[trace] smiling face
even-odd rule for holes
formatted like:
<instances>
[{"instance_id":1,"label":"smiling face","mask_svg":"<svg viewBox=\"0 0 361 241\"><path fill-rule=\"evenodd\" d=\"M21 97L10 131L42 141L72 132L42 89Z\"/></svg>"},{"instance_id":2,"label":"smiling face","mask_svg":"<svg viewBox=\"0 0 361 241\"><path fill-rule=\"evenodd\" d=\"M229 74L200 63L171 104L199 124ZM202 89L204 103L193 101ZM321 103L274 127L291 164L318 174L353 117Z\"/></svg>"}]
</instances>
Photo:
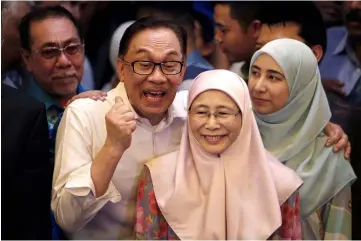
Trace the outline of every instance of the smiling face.
<instances>
[{"instance_id":1,"label":"smiling face","mask_svg":"<svg viewBox=\"0 0 361 241\"><path fill-rule=\"evenodd\" d=\"M259 113L264 115L273 113L281 109L286 105L289 95L289 90L287 81L283 72L281 68L273 58L267 54L261 54L256 60L252 66L248 83L249 88L254 108Z\"/></svg>"},{"instance_id":2,"label":"smiling face","mask_svg":"<svg viewBox=\"0 0 361 241\"><path fill-rule=\"evenodd\" d=\"M201 147L205 151L211 154L220 154L229 148L239 135L242 125L242 119L240 111L238 107L232 99L228 95L221 91L215 90L208 90L196 97L192 104L190 109L189 120L190 130ZM213 115L207 116L207 113L218 113L218 118Z\"/></svg>"},{"instance_id":3,"label":"smiling face","mask_svg":"<svg viewBox=\"0 0 361 241\"><path fill-rule=\"evenodd\" d=\"M52 17L44 20L32 22L30 29L30 51L23 50L23 58L27 68L34 76L39 85L49 94L61 98L65 97L69 98L76 94L77 87L82 77L84 68L84 53L83 48L79 48L79 51L73 52L70 54L63 52L58 56L54 56L50 58L45 57L55 48L64 48L68 46L78 46L82 44L82 41L79 36L76 28L73 23L69 19L62 17Z\"/></svg>"},{"instance_id":4,"label":"smiling face","mask_svg":"<svg viewBox=\"0 0 361 241\"><path fill-rule=\"evenodd\" d=\"M161 27L154 29L147 29L140 32L135 35L130 42L128 50L125 56L118 60L118 66L117 68L120 79L124 84L129 100L136 112L141 116L146 118L154 125L160 122L163 117L172 103L176 95L177 89L183 78L186 67L184 62L184 64L180 73L169 75L164 74L159 66L155 66L154 70L151 74L143 75L134 72L130 63L137 61L151 61L157 63L161 63L171 61L177 61L182 62L184 57L181 50L181 45L175 33L170 29ZM137 71L147 71L149 67L146 63L136 65ZM167 65L163 65L163 71L171 70L174 66Z\"/></svg>"}]
</instances>

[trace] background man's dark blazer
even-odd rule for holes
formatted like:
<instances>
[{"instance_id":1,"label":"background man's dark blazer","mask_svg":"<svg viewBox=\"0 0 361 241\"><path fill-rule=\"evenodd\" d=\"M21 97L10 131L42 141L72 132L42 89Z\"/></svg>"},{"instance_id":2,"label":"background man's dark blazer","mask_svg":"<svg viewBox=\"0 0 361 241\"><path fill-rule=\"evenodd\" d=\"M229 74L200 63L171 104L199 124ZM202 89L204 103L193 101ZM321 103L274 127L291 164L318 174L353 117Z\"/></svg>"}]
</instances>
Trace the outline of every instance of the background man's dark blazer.
<instances>
[{"instance_id":1,"label":"background man's dark blazer","mask_svg":"<svg viewBox=\"0 0 361 241\"><path fill-rule=\"evenodd\" d=\"M51 214L50 209L52 176L53 170L49 157L49 144L48 129L45 108L44 104L26 95L20 91L2 84L1 89L2 100L1 101L1 127L2 131L1 142L2 146L1 153L1 239L26 239L30 240L43 239L51 240Z\"/></svg>"}]
</instances>

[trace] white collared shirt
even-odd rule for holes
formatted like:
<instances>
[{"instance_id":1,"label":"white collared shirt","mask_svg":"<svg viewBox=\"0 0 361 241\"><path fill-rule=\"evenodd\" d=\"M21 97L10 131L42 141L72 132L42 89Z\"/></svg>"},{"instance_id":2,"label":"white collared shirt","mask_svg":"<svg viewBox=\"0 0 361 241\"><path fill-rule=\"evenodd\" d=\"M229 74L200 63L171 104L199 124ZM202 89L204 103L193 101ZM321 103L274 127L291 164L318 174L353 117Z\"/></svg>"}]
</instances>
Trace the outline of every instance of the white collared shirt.
<instances>
[{"instance_id":1,"label":"white collared shirt","mask_svg":"<svg viewBox=\"0 0 361 241\"><path fill-rule=\"evenodd\" d=\"M118 164L108 189L104 195L98 198L94 197L95 190L90 171L91 163L105 142L106 134L105 116L114 104L116 96L121 96L125 104L130 105L122 82L117 87L109 92L104 102L87 99L76 100L67 107L62 118L57 134L53 183L52 206L57 222L68 235L69 239L133 239L133 232L135 221L135 207L138 178L145 162L150 159L175 150L179 148L183 128L186 116L184 97L177 98L169 109L168 114L157 126L152 126L147 119L136 117L137 126L132 135L132 142L130 148L126 150Z\"/></svg>"}]
</instances>

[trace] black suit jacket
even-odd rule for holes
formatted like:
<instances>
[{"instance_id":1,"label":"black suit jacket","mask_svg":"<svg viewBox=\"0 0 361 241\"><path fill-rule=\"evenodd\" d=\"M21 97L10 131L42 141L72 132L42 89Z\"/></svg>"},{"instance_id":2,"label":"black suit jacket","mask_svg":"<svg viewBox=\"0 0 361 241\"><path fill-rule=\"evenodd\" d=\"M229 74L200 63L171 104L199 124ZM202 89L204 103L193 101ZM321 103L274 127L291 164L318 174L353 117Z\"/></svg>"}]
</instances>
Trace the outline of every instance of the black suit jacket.
<instances>
[{"instance_id":1,"label":"black suit jacket","mask_svg":"<svg viewBox=\"0 0 361 241\"><path fill-rule=\"evenodd\" d=\"M52 176L53 168L51 165L49 157L49 138L45 107L44 104L11 87L2 84L2 95L1 110L2 132L1 181L1 239L25 239L29 240L44 239L51 240L51 214L50 209Z\"/></svg>"}]
</instances>

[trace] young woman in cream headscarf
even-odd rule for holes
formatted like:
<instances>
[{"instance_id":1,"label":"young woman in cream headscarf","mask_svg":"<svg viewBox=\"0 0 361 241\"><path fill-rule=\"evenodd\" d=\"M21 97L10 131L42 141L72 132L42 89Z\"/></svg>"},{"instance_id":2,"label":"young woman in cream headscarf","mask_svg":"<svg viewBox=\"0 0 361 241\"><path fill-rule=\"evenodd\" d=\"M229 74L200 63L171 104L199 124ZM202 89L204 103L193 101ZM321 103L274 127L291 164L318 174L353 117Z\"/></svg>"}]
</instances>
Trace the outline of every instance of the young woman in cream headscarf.
<instances>
[{"instance_id":1,"label":"young woman in cream headscarf","mask_svg":"<svg viewBox=\"0 0 361 241\"><path fill-rule=\"evenodd\" d=\"M188 102L189 116L183 134L179 151L167 154L147 163L141 176L138 192L137 209L137 218L135 233L137 239L213 239L259 239L301 239L299 219L299 202L297 190L303 183L294 172L283 165L266 151L263 145L252 110L251 102L247 86L239 76L227 70L212 70L201 73L194 81L189 91Z\"/></svg>"},{"instance_id":2,"label":"young woman in cream headscarf","mask_svg":"<svg viewBox=\"0 0 361 241\"><path fill-rule=\"evenodd\" d=\"M356 178L350 164L346 161L341 153L334 153L331 148L324 147L327 139L322 130L330 119L331 114L327 99L322 85L316 58L310 48L301 42L290 39L279 39L270 42L254 54L251 61L250 75L248 84L258 125L265 147L284 164L297 172L304 182L300 189L302 232L302 239L351 239L351 208L350 201L351 195L350 186Z\"/></svg>"}]
</instances>

